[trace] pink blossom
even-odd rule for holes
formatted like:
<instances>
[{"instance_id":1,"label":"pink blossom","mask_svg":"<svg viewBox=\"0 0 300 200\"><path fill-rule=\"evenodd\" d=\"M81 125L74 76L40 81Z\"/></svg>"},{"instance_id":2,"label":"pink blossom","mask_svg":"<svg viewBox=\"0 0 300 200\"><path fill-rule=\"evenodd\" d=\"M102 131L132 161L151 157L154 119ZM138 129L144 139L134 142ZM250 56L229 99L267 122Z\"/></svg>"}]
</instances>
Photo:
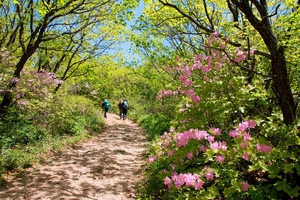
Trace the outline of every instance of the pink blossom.
<instances>
[{"instance_id":1,"label":"pink blossom","mask_svg":"<svg viewBox=\"0 0 300 200\"><path fill-rule=\"evenodd\" d=\"M165 148L167 148L169 145L169 140L167 140L166 142L165 140L164 147Z\"/></svg>"},{"instance_id":2,"label":"pink blossom","mask_svg":"<svg viewBox=\"0 0 300 200\"><path fill-rule=\"evenodd\" d=\"M187 79L183 80L185 81L182 81L183 85L186 86L192 86L193 82L191 80Z\"/></svg>"},{"instance_id":3,"label":"pink blossom","mask_svg":"<svg viewBox=\"0 0 300 200\"><path fill-rule=\"evenodd\" d=\"M241 122L238 126L238 128L236 128L240 131L243 131L247 129L248 127L248 123L246 122Z\"/></svg>"},{"instance_id":4,"label":"pink blossom","mask_svg":"<svg viewBox=\"0 0 300 200\"><path fill-rule=\"evenodd\" d=\"M192 97L190 97L192 101L196 104L198 104L201 99L200 98L200 97L194 94L192 95L190 96Z\"/></svg>"},{"instance_id":5,"label":"pink blossom","mask_svg":"<svg viewBox=\"0 0 300 200\"><path fill-rule=\"evenodd\" d=\"M189 90L181 91L184 95L188 96L194 94L194 90L192 89Z\"/></svg>"},{"instance_id":6,"label":"pink blossom","mask_svg":"<svg viewBox=\"0 0 300 200\"><path fill-rule=\"evenodd\" d=\"M204 81L209 82L210 82L210 78L206 76L204 77Z\"/></svg>"},{"instance_id":7,"label":"pink blossom","mask_svg":"<svg viewBox=\"0 0 300 200\"><path fill-rule=\"evenodd\" d=\"M207 148L206 146L202 145L199 147L201 152L206 152Z\"/></svg>"},{"instance_id":8,"label":"pink blossom","mask_svg":"<svg viewBox=\"0 0 300 200\"><path fill-rule=\"evenodd\" d=\"M194 188L197 190L199 190L203 187L203 183L202 180L199 179L195 185L194 184Z\"/></svg>"},{"instance_id":9,"label":"pink blossom","mask_svg":"<svg viewBox=\"0 0 300 200\"><path fill-rule=\"evenodd\" d=\"M174 132L174 128L170 128L170 133Z\"/></svg>"},{"instance_id":10,"label":"pink blossom","mask_svg":"<svg viewBox=\"0 0 300 200\"><path fill-rule=\"evenodd\" d=\"M248 161L251 160L249 158L250 154L246 152L243 154L244 159Z\"/></svg>"},{"instance_id":11,"label":"pink blossom","mask_svg":"<svg viewBox=\"0 0 300 200\"><path fill-rule=\"evenodd\" d=\"M221 45L220 43L220 47L223 51L226 47L226 44L222 43Z\"/></svg>"},{"instance_id":12,"label":"pink blossom","mask_svg":"<svg viewBox=\"0 0 300 200\"><path fill-rule=\"evenodd\" d=\"M216 161L220 163L222 163L225 159L224 155L219 155L221 156L216 156Z\"/></svg>"},{"instance_id":13,"label":"pink blossom","mask_svg":"<svg viewBox=\"0 0 300 200\"><path fill-rule=\"evenodd\" d=\"M246 148L248 146L248 142L246 141L240 144L241 149L242 148Z\"/></svg>"},{"instance_id":14,"label":"pink blossom","mask_svg":"<svg viewBox=\"0 0 300 200\"><path fill-rule=\"evenodd\" d=\"M192 160L193 156L193 153L191 151L190 154L189 152L187 156L189 160Z\"/></svg>"},{"instance_id":15,"label":"pink blossom","mask_svg":"<svg viewBox=\"0 0 300 200\"><path fill-rule=\"evenodd\" d=\"M249 187L250 187L247 181L243 182L242 183L242 191L248 191Z\"/></svg>"},{"instance_id":16,"label":"pink blossom","mask_svg":"<svg viewBox=\"0 0 300 200\"><path fill-rule=\"evenodd\" d=\"M147 159L149 160L146 160L150 163L155 162L153 161L157 160L157 157L155 156L153 156Z\"/></svg>"},{"instance_id":17,"label":"pink blossom","mask_svg":"<svg viewBox=\"0 0 300 200\"><path fill-rule=\"evenodd\" d=\"M221 129L212 127L211 129L210 127L210 131L211 131L213 135L219 135L217 136L221 135Z\"/></svg>"},{"instance_id":18,"label":"pink blossom","mask_svg":"<svg viewBox=\"0 0 300 200\"><path fill-rule=\"evenodd\" d=\"M214 141L214 136L208 136L207 139L210 143Z\"/></svg>"},{"instance_id":19,"label":"pink blossom","mask_svg":"<svg viewBox=\"0 0 300 200\"><path fill-rule=\"evenodd\" d=\"M195 57L195 59L199 60L202 59L203 55L199 54L198 53Z\"/></svg>"},{"instance_id":20,"label":"pink blossom","mask_svg":"<svg viewBox=\"0 0 300 200\"><path fill-rule=\"evenodd\" d=\"M14 77L11 81L11 83L18 83L19 81L20 80L16 77Z\"/></svg>"},{"instance_id":21,"label":"pink blossom","mask_svg":"<svg viewBox=\"0 0 300 200\"><path fill-rule=\"evenodd\" d=\"M167 154L168 152L168 156L173 156L174 152L174 150L168 150Z\"/></svg>"},{"instance_id":22,"label":"pink blossom","mask_svg":"<svg viewBox=\"0 0 300 200\"><path fill-rule=\"evenodd\" d=\"M235 138L237 138L239 135L237 131L235 130L233 130L229 132L229 136Z\"/></svg>"},{"instance_id":23,"label":"pink blossom","mask_svg":"<svg viewBox=\"0 0 300 200\"><path fill-rule=\"evenodd\" d=\"M170 67L168 66L166 66L165 70L168 71L170 71Z\"/></svg>"},{"instance_id":24,"label":"pink blossom","mask_svg":"<svg viewBox=\"0 0 300 200\"><path fill-rule=\"evenodd\" d=\"M218 69L222 68L223 64L222 62L218 62L216 65L217 70Z\"/></svg>"},{"instance_id":25,"label":"pink blossom","mask_svg":"<svg viewBox=\"0 0 300 200\"><path fill-rule=\"evenodd\" d=\"M227 150L226 142L224 141L223 141L219 143L219 148L225 151L226 150Z\"/></svg>"},{"instance_id":26,"label":"pink blossom","mask_svg":"<svg viewBox=\"0 0 300 200\"><path fill-rule=\"evenodd\" d=\"M206 131L200 130L202 131L195 130L195 137L200 140L207 138L209 135Z\"/></svg>"},{"instance_id":27,"label":"pink blossom","mask_svg":"<svg viewBox=\"0 0 300 200\"><path fill-rule=\"evenodd\" d=\"M253 120L250 120L246 121L246 122L249 128L255 128L256 124L257 123Z\"/></svg>"},{"instance_id":28,"label":"pink blossom","mask_svg":"<svg viewBox=\"0 0 300 200\"><path fill-rule=\"evenodd\" d=\"M212 69L208 66L203 66L202 69L202 73L206 74L207 73Z\"/></svg>"},{"instance_id":29,"label":"pink blossom","mask_svg":"<svg viewBox=\"0 0 300 200\"><path fill-rule=\"evenodd\" d=\"M206 173L206 179L209 180L213 180L214 178L214 173L211 171L210 171Z\"/></svg>"},{"instance_id":30,"label":"pink blossom","mask_svg":"<svg viewBox=\"0 0 300 200\"><path fill-rule=\"evenodd\" d=\"M169 188L171 188L172 181L171 180L169 177L165 177L164 182L165 185Z\"/></svg>"},{"instance_id":31,"label":"pink blossom","mask_svg":"<svg viewBox=\"0 0 300 200\"><path fill-rule=\"evenodd\" d=\"M216 38L220 35L219 34L216 30L213 34L212 32L213 37L217 37Z\"/></svg>"},{"instance_id":32,"label":"pink blossom","mask_svg":"<svg viewBox=\"0 0 300 200\"><path fill-rule=\"evenodd\" d=\"M162 94L158 94L157 97L159 101L162 97Z\"/></svg>"},{"instance_id":33,"label":"pink blossom","mask_svg":"<svg viewBox=\"0 0 300 200\"><path fill-rule=\"evenodd\" d=\"M214 142L210 144L210 148L213 149L219 149L219 143L218 142Z\"/></svg>"},{"instance_id":34,"label":"pink blossom","mask_svg":"<svg viewBox=\"0 0 300 200\"><path fill-rule=\"evenodd\" d=\"M244 141L248 141L251 140L251 137L249 132L245 132L243 136L244 137Z\"/></svg>"},{"instance_id":35,"label":"pink blossom","mask_svg":"<svg viewBox=\"0 0 300 200\"><path fill-rule=\"evenodd\" d=\"M260 145L261 144L257 144L256 148L257 150L262 152L267 153L271 152L272 148L273 147L264 144Z\"/></svg>"},{"instance_id":36,"label":"pink blossom","mask_svg":"<svg viewBox=\"0 0 300 200\"><path fill-rule=\"evenodd\" d=\"M182 174L183 178L185 182L186 186L190 186L194 185L196 177L195 179L195 176L190 173L186 173L188 174Z\"/></svg>"}]
</instances>

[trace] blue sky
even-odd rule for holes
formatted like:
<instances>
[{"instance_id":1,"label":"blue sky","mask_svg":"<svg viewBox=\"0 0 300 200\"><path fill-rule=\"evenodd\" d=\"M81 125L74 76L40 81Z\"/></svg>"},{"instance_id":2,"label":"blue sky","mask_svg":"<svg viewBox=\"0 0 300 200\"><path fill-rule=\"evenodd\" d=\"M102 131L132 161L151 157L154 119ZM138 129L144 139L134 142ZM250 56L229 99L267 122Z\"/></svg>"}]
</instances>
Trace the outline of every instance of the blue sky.
<instances>
[{"instance_id":1,"label":"blue sky","mask_svg":"<svg viewBox=\"0 0 300 200\"><path fill-rule=\"evenodd\" d=\"M139 59L139 56L135 55L132 54L134 53L130 51L130 44L132 43L128 42L123 42L120 47L125 53L126 51L126 55L127 57L131 56L129 57L134 57L138 59ZM127 26L130 30L130 26L134 24L136 19L142 14L142 12L144 5L143 1L141 1L139 5L135 11L135 15L136 15L132 22L126 22L128 23ZM108 51L111 53L112 53L116 52L113 50ZM130 61L134 59L129 59L131 60L127 60Z\"/></svg>"}]
</instances>

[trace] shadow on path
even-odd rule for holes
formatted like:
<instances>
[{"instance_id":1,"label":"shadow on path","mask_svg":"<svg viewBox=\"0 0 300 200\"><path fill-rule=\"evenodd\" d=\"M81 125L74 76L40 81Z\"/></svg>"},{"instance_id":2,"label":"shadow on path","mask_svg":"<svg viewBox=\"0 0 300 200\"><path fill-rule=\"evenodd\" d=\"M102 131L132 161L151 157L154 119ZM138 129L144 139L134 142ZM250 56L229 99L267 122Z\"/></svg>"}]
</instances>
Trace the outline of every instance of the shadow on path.
<instances>
[{"instance_id":1,"label":"shadow on path","mask_svg":"<svg viewBox=\"0 0 300 200\"><path fill-rule=\"evenodd\" d=\"M116 200L135 199L135 189L136 183L141 180L143 174L142 170L145 163L143 156L147 147L146 135L136 124L129 120L120 120L118 115L110 114L105 121L107 126L106 131L89 140L83 144L69 149L59 155L53 157L44 164L35 168L31 168L9 180L3 188L0 188L0 199L11 199L15 200L20 199L99 199Z\"/></svg>"}]
</instances>

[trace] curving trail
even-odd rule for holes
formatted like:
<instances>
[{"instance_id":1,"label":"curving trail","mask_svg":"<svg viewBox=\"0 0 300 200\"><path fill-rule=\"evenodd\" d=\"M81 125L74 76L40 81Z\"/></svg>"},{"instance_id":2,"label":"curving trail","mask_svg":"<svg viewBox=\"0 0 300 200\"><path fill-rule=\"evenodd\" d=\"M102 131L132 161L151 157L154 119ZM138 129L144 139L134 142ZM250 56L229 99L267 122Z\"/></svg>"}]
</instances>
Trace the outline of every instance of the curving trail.
<instances>
[{"instance_id":1,"label":"curving trail","mask_svg":"<svg viewBox=\"0 0 300 200\"><path fill-rule=\"evenodd\" d=\"M145 163L143 156L147 147L146 136L139 126L128 119L124 121L119 119L118 115L108 113L108 118L104 120L107 127L106 131L73 148L68 148L59 155L55 155L48 161L42 165L28 169L23 173L9 179L5 186L0 189L0 199L17 200L32 199L74 199L86 200L88 199L107 200L117 200L136 199L135 190L136 183L141 180L143 174L142 170Z\"/></svg>"}]
</instances>

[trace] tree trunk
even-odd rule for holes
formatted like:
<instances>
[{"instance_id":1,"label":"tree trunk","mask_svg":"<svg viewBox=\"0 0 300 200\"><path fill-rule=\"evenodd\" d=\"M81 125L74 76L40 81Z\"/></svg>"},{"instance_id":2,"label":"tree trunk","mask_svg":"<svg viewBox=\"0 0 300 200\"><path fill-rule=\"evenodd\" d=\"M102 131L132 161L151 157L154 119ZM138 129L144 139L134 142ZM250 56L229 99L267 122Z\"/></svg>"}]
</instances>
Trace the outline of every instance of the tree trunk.
<instances>
[{"instance_id":1,"label":"tree trunk","mask_svg":"<svg viewBox=\"0 0 300 200\"><path fill-rule=\"evenodd\" d=\"M296 107L292 93L289 83L286 66L286 61L285 59L283 47L280 47L273 52L271 52L272 64L272 89L274 92L276 96L283 115L284 123L288 125L293 123L296 119Z\"/></svg>"},{"instance_id":2,"label":"tree trunk","mask_svg":"<svg viewBox=\"0 0 300 200\"><path fill-rule=\"evenodd\" d=\"M283 115L284 124L288 125L292 124L296 119L296 107L290 86L290 84L286 66L286 62L284 52L284 48L278 45L278 41L277 37L273 31L270 22L269 18L271 17L268 13L267 1L262 1L252 0L251 2L255 4L255 6L260 14L261 20L258 19L253 13L253 8L248 1L243 1L231 0L245 15L248 20L251 24L259 33L263 39L265 44L270 52L271 58L272 85L272 89L276 96Z\"/></svg>"},{"instance_id":3,"label":"tree trunk","mask_svg":"<svg viewBox=\"0 0 300 200\"><path fill-rule=\"evenodd\" d=\"M9 90L13 89L16 85L16 83L10 83L7 87L7 89L4 94L2 101L0 105L0 117L4 117L7 112L7 110L10 106L13 99L13 95L12 94ZM20 74L25 65L25 64L30 57L34 52L36 50L33 48L29 48L31 49L26 52L28 53L23 54L16 66L16 69L14 73L14 77L20 78Z\"/></svg>"}]
</instances>

